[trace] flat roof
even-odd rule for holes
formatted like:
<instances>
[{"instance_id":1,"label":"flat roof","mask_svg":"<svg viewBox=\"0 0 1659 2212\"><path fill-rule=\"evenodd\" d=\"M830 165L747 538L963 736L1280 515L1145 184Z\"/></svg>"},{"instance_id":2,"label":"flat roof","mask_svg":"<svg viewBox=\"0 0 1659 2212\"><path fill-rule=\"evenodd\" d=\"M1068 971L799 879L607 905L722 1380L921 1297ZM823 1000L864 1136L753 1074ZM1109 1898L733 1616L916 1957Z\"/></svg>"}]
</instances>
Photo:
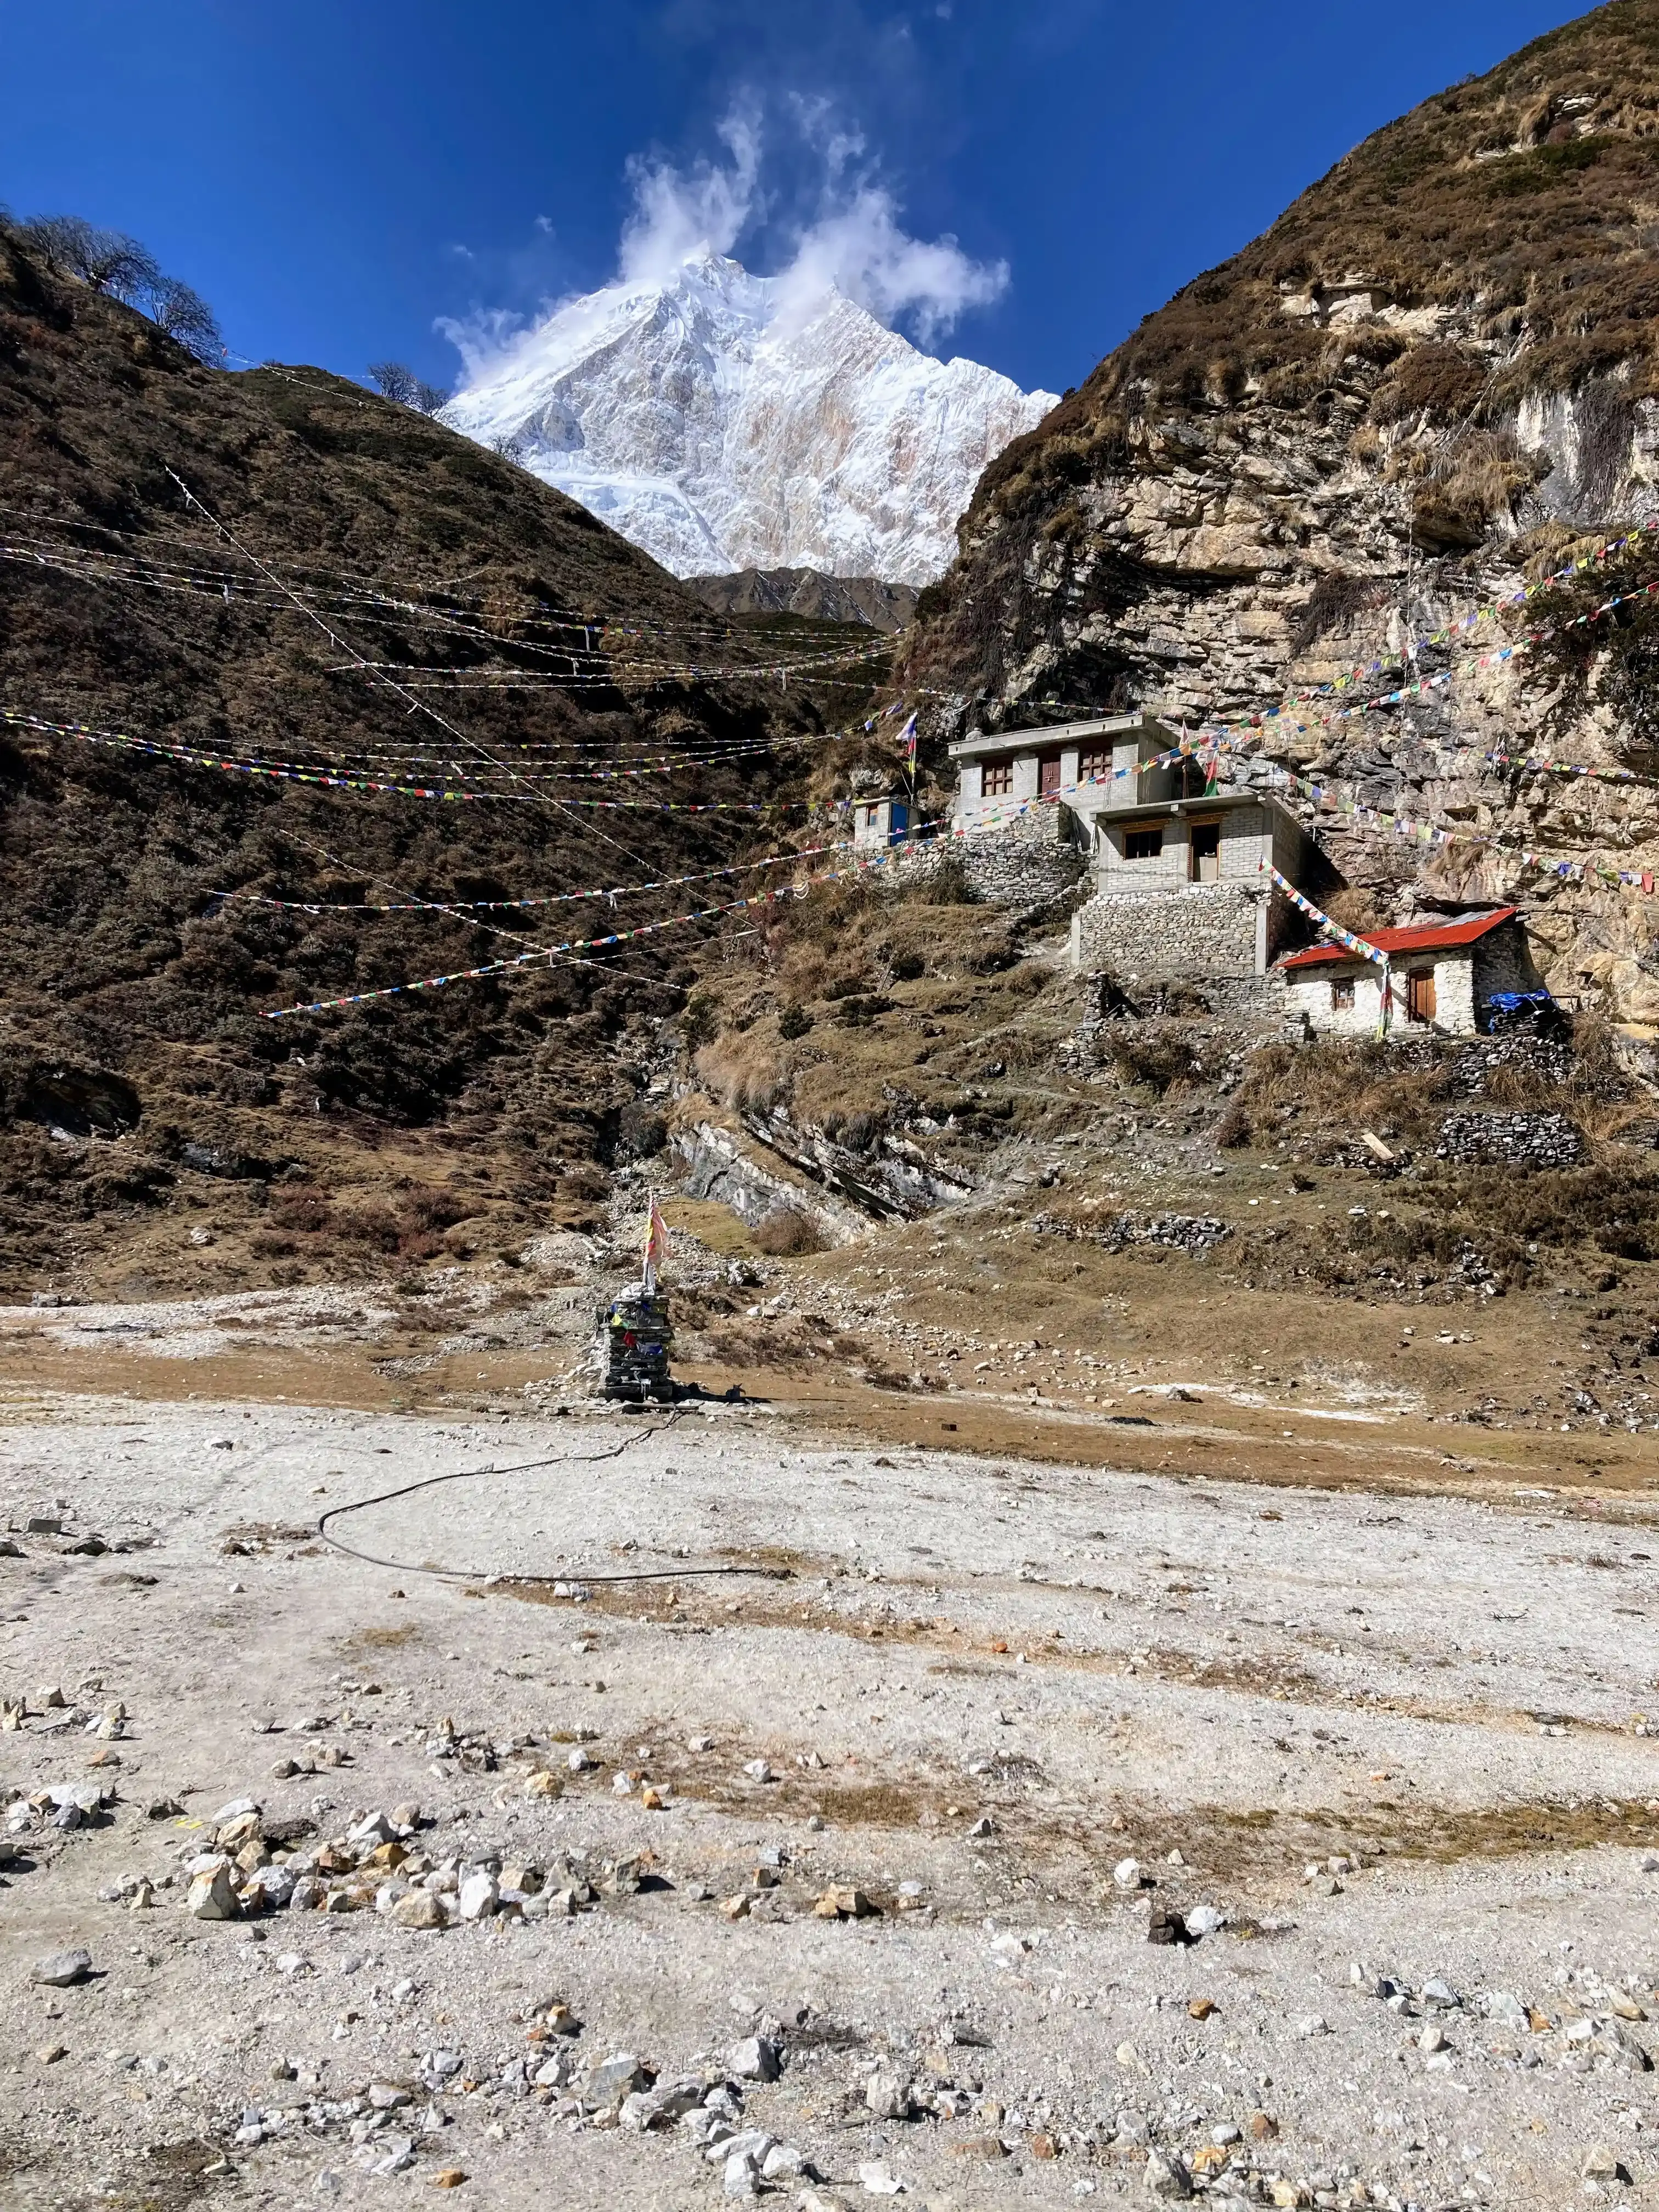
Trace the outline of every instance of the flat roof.
<instances>
[{"instance_id":1,"label":"flat roof","mask_svg":"<svg viewBox=\"0 0 1659 2212\"><path fill-rule=\"evenodd\" d=\"M953 760L975 759L1009 752L1051 750L1086 737L1152 734L1164 741L1158 749L1167 750L1179 742L1179 733L1156 717L1146 714L1134 714L969 737L949 745L949 757Z\"/></svg>"},{"instance_id":2,"label":"flat roof","mask_svg":"<svg viewBox=\"0 0 1659 2212\"><path fill-rule=\"evenodd\" d=\"M1354 933L1376 949L1391 955L1408 956L1414 953L1465 949L1502 924L1516 918L1518 910L1510 906L1449 924L1412 927L1391 927ZM1289 956L1280 965L1285 969L1303 969L1364 958L1343 945L1328 944L1313 946Z\"/></svg>"},{"instance_id":3,"label":"flat roof","mask_svg":"<svg viewBox=\"0 0 1659 2212\"><path fill-rule=\"evenodd\" d=\"M1139 820L1151 824L1171 817L1237 811L1252 807L1274 807L1282 812L1287 811L1275 795L1267 793L1232 793L1188 797L1165 801L1136 802L1100 810L1110 813L1113 827L1133 828ZM1081 785L1062 795L1075 811L1088 812L1087 799L1092 787ZM1103 783L1099 791L1103 796L1112 787Z\"/></svg>"}]
</instances>

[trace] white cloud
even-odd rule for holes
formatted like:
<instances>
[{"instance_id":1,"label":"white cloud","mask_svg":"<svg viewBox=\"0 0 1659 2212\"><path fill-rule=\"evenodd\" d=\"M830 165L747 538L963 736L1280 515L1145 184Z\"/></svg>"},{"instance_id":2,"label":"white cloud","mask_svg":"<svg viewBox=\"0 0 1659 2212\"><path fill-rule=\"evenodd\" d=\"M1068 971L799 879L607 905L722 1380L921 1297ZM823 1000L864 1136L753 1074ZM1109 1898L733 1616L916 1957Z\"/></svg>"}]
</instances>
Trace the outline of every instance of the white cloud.
<instances>
[{"instance_id":1,"label":"white cloud","mask_svg":"<svg viewBox=\"0 0 1659 2212\"><path fill-rule=\"evenodd\" d=\"M1010 277L1006 262L977 262L948 234L927 241L905 231L893 193L876 178L861 131L842 121L828 99L794 94L787 104L794 131L821 172L816 216L793 229L793 253L778 274L790 303L803 313L835 286L889 325L904 321L926 346L936 343L967 310L993 303L1006 289ZM719 131L731 159L682 171L665 163L629 165L635 205L623 229L619 255L621 277L629 283L660 283L701 252L731 253L768 212L761 179L765 146L758 110L750 102L732 111Z\"/></svg>"},{"instance_id":2,"label":"white cloud","mask_svg":"<svg viewBox=\"0 0 1659 2212\"><path fill-rule=\"evenodd\" d=\"M1010 279L1005 261L977 262L948 234L924 240L902 228L897 200L880 179L862 135L826 99L795 94L785 105L794 143L785 167L798 173L802 149L815 176L809 217L773 228L785 240L787 257L776 274L790 311L805 315L835 287L890 326L903 324L925 347L933 347L966 312L1000 298ZM762 182L767 147L757 102L737 105L718 128L726 157L682 167L638 157L628 166L634 200L618 246L618 280L630 285L666 284L684 264L704 253L730 254L773 213ZM443 318L436 326L461 352L468 386L501 372L552 314L569 310L570 299L545 301L536 324L508 309L477 309L464 319ZM547 217L537 218L538 232L551 233Z\"/></svg>"},{"instance_id":3,"label":"white cloud","mask_svg":"<svg viewBox=\"0 0 1659 2212\"><path fill-rule=\"evenodd\" d=\"M720 137L732 156L729 166L702 162L687 173L664 163L629 162L635 207L623 228L619 251L620 275L626 283L651 284L667 282L682 264L702 253L729 254L757 211L757 191L763 145L758 117L748 106L732 110L720 127Z\"/></svg>"},{"instance_id":4,"label":"white cloud","mask_svg":"<svg viewBox=\"0 0 1659 2212\"><path fill-rule=\"evenodd\" d=\"M908 322L923 346L933 347L968 309L991 304L1004 293L1009 280L1007 264L975 262L948 233L930 242L912 236L899 225L895 201L884 187L862 182L842 204L834 206L801 234L793 260L782 274L788 296L804 307L835 286L890 325Z\"/></svg>"},{"instance_id":5,"label":"white cloud","mask_svg":"<svg viewBox=\"0 0 1659 2212\"><path fill-rule=\"evenodd\" d=\"M513 310L476 308L464 318L440 317L433 327L460 353L463 363L463 386L480 381L499 367L526 334L526 319Z\"/></svg>"}]
</instances>

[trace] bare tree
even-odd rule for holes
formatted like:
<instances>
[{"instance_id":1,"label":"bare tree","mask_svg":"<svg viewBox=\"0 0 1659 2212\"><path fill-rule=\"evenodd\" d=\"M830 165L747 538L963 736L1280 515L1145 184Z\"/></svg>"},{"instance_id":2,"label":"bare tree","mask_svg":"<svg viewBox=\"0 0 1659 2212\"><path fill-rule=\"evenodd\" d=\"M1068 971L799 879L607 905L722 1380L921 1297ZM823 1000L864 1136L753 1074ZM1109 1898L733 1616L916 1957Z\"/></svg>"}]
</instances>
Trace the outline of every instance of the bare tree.
<instances>
[{"instance_id":1,"label":"bare tree","mask_svg":"<svg viewBox=\"0 0 1659 2212\"><path fill-rule=\"evenodd\" d=\"M34 217L15 228L17 234L54 269L74 276L93 289L142 310L180 345L204 363L222 363L226 347L211 307L189 285L164 275L147 247L125 234L98 228L78 216L60 215Z\"/></svg>"},{"instance_id":2,"label":"bare tree","mask_svg":"<svg viewBox=\"0 0 1659 2212\"><path fill-rule=\"evenodd\" d=\"M125 234L96 227L75 216L35 217L23 226L23 235L40 251L50 264L69 272L94 289L134 305L165 283L155 258L142 244Z\"/></svg>"},{"instance_id":3,"label":"bare tree","mask_svg":"<svg viewBox=\"0 0 1659 2212\"><path fill-rule=\"evenodd\" d=\"M191 287L176 279L163 279L151 293L149 306L152 318L161 329L198 360L209 364L222 362L226 352L222 334L213 311Z\"/></svg>"},{"instance_id":4,"label":"bare tree","mask_svg":"<svg viewBox=\"0 0 1659 2212\"><path fill-rule=\"evenodd\" d=\"M532 447L532 441L526 430L521 428L514 433L499 434L490 440L490 449L500 457L518 466L526 466Z\"/></svg>"},{"instance_id":5,"label":"bare tree","mask_svg":"<svg viewBox=\"0 0 1659 2212\"><path fill-rule=\"evenodd\" d=\"M368 375L377 390L389 399L401 404L409 404L413 390L417 381L413 372L403 364L390 360L368 365Z\"/></svg>"},{"instance_id":6,"label":"bare tree","mask_svg":"<svg viewBox=\"0 0 1659 2212\"><path fill-rule=\"evenodd\" d=\"M368 374L378 390L387 398L424 414L433 414L447 403L448 394L417 377L413 371L402 363L387 361L369 365Z\"/></svg>"}]
</instances>

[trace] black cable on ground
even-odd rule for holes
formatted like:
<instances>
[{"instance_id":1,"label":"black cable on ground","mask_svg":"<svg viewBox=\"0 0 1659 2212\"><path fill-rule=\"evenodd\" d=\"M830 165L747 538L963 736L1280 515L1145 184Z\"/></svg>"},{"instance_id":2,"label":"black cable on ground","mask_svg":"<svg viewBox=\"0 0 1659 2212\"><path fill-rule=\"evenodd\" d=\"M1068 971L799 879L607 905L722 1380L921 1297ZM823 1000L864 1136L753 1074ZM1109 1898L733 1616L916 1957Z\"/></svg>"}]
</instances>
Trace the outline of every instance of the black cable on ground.
<instances>
[{"instance_id":1,"label":"black cable on ground","mask_svg":"<svg viewBox=\"0 0 1659 2212\"><path fill-rule=\"evenodd\" d=\"M575 1583L615 1584L676 1579L744 1577L789 1580L791 1571L775 1567L736 1565L666 1568L620 1572L592 1572L577 1568L562 1568L556 1574L494 1574L486 1570L453 1570L396 1561L353 1547L329 1532L330 1522L441 1485L496 1474L514 1474L568 1463L593 1464L617 1458L631 1445L676 1425L681 1417L678 1415L631 1435L612 1448L591 1455L561 1454L536 1462L455 1471L427 1478L325 1512L317 1522L317 1535L336 1550L361 1561L402 1573L427 1575L447 1579L517 1584Z\"/></svg>"}]
</instances>

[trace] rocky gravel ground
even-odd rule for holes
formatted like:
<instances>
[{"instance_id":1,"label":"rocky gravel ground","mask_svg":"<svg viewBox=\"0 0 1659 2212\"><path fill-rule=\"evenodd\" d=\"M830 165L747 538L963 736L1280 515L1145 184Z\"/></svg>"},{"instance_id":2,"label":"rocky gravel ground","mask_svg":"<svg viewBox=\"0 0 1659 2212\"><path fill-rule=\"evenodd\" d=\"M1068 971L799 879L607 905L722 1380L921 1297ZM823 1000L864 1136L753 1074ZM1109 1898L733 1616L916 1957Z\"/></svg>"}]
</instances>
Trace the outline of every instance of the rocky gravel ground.
<instances>
[{"instance_id":1,"label":"rocky gravel ground","mask_svg":"<svg viewBox=\"0 0 1659 2212\"><path fill-rule=\"evenodd\" d=\"M0 2172L17 2204L397 2202L437 2185L502 2207L774 2200L805 2209L898 2196L956 2209L1105 2200L1382 2206L1658 2202L1659 1721L1658 1540L1643 1497L1398 1500L820 1442L759 1408L447 1420L258 1405L42 1398L1 1432ZM323 1512L419 1482L429 1486L341 1519L317 1535Z\"/></svg>"}]
</instances>

